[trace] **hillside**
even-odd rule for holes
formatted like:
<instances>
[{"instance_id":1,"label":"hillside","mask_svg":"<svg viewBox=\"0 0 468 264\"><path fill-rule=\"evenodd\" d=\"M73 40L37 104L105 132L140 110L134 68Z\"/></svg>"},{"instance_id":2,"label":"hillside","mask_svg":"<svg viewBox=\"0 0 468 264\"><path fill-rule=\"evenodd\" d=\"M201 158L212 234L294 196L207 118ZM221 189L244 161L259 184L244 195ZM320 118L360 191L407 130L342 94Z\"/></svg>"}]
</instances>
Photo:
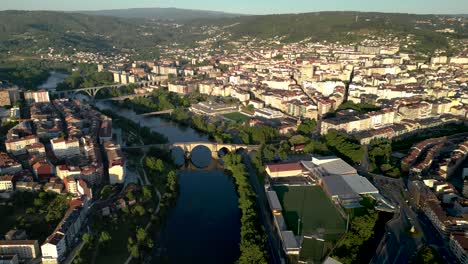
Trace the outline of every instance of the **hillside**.
<instances>
[{"instance_id":1,"label":"hillside","mask_svg":"<svg viewBox=\"0 0 468 264\"><path fill-rule=\"evenodd\" d=\"M462 18L462 23L457 19L446 19L442 16L401 14L345 12L327 12L275 15L223 17L221 18L209 17L174 22L163 20L139 18L125 18L110 16L100 16L85 14L43 11L0 11L0 52L10 51L14 53L43 53L50 47L71 52L75 49L82 51L110 51L135 50L140 53L154 49L156 44L171 43L193 44L196 40L208 38L213 34L222 34L233 40L246 36L262 39L279 38L285 43L307 39L314 41L335 41L354 42L377 35L386 36L390 35L411 34L415 35L418 43L414 50L429 53L438 48L446 49L450 39L468 38L468 27L461 24L468 24L468 18ZM436 29L454 28L456 34L435 33ZM133 10L143 17L145 12L139 9L130 9L123 13ZM188 10L167 9L183 15ZM166 9L150 9L147 14L156 14L154 10L161 12ZM175 13L165 12L168 16L177 17ZM206 11L189 11L199 15ZM221 14L213 12L214 16ZM187 14L186 19L191 18Z\"/></svg>"},{"instance_id":2,"label":"hillside","mask_svg":"<svg viewBox=\"0 0 468 264\"><path fill-rule=\"evenodd\" d=\"M207 18L211 19L216 18L224 18L237 17L241 15L220 12L200 10L195 10L172 8L133 8L131 9L100 10L98 11L78 11L77 13L92 15L105 16L110 16L124 18L141 18L152 19L167 20L184 21L196 19Z\"/></svg>"},{"instance_id":3,"label":"hillside","mask_svg":"<svg viewBox=\"0 0 468 264\"><path fill-rule=\"evenodd\" d=\"M25 49L33 52L35 48L42 49L50 47L67 49L74 48L93 51L100 50L113 50L113 47L120 48L134 48L154 45L154 43L169 39L175 33L170 27L148 21L141 19L126 19L102 16L94 16L81 14L44 11L0 11L0 51L5 50L18 50Z\"/></svg>"},{"instance_id":4,"label":"hillside","mask_svg":"<svg viewBox=\"0 0 468 264\"><path fill-rule=\"evenodd\" d=\"M220 23L224 25L233 25L228 29L237 36L250 36L264 38L271 38L276 36L283 37L289 41L298 41L307 38L311 38L317 40L340 40L349 35L357 36L368 33L382 34L395 33L412 33L422 35L430 34L436 27L416 24L417 21L425 20L433 22L439 28L443 28L450 25L442 24L437 16L431 15L398 14L386 13L339 12L317 12L315 13L291 14L252 16L248 16L212 21L207 20L202 23ZM466 25L465 28L456 28L466 34L467 30ZM418 31L414 27L419 27Z\"/></svg>"}]
</instances>

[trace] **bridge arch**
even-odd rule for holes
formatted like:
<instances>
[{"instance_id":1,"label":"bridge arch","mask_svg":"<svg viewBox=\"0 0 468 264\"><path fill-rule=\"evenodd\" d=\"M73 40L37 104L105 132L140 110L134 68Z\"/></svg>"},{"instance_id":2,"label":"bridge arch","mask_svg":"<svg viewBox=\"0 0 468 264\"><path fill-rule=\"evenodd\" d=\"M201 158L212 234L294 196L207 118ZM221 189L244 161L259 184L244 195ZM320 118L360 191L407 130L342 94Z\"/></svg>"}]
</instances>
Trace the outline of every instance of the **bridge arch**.
<instances>
[{"instance_id":1,"label":"bridge arch","mask_svg":"<svg viewBox=\"0 0 468 264\"><path fill-rule=\"evenodd\" d=\"M79 99L77 97L80 95L87 96L85 97L89 100L92 100L93 98L93 96L89 93L85 91L79 90L81 91L78 91L74 92L71 96L71 98L75 99Z\"/></svg>"}]
</instances>

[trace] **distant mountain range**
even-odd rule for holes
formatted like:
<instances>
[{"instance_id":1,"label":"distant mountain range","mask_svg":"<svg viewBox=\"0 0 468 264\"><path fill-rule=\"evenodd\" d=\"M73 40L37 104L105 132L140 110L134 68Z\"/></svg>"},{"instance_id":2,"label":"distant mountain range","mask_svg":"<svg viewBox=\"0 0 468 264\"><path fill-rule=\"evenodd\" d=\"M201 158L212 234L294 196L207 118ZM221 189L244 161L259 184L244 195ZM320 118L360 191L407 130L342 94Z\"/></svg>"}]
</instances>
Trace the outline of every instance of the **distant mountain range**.
<instances>
[{"instance_id":1,"label":"distant mountain range","mask_svg":"<svg viewBox=\"0 0 468 264\"><path fill-rule=\"evenodd\" d=\"M234 14L214 11L196 10L173 8L133 8L129 9L102 10L94 11L76 11L76 13L80 13L90 15L106 16L110 16L124 18L144 18L149 19L172 20L183 21L197 19L206 19L227 18L238 17L242 15L238 14Z\"/></svg>"}]
</instances>

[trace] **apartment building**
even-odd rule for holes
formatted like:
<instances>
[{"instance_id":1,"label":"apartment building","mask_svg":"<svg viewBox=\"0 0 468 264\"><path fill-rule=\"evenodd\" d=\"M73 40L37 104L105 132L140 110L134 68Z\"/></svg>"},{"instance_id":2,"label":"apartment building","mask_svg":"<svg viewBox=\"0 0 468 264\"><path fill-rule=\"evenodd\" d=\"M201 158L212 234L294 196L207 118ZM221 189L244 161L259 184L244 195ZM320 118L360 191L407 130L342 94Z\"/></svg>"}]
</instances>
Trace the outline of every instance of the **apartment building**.
<instances>
[{"instance_id":1,"label":"apartment building","mask_svg":"<svg viewBox=\"0 0 468 264\"><path fill-rule=\"evenodd\" d=\"M27 152L26 146L34 144L39 143L38 137L34 135L30 135L22 138L19 138L9 139L5 141L6 148L7 152L11 153L16 156L19 155L26 154Z\"/></svg>"},{"instance_id":2,"label":"apartment building","mask_svg":"<svg viewBox=\"0 0 468 264\"><path fill-rule=\"evenodd\" d=\"M58 263L62 261L64 259L67 248L66 245L65 235L62 233L58 232L54 232L51 236L49 236L41 247L42 255L42 259L43 263Z\"/></svg>"},{"instance_id":3,"label":"apartment building","mask_svg":"<svg viewBox=\"0 0 468 264\"><path fill-rule=\"evenodd\" d=\"M28 104L35 103L46 103L50 102L49 93L48 91L44 90L41 90L37 91L28 91L24 92L24 96L25 100Z\"/></svg>"},{"instance_id":4,"label":"apartment building","mask_svg":"<svg viewBox=\"0 0 468 264\"><path fill-rule=\"evenodd\" d=\"M80 154L80 149L79 140L75 138L67 139L62 138L58 138L50 141L55 155L58 158L68 158L81 155Z\"/></svg>"},{"instance_id":5,"label":"apartment building","mask_svg":"<svg viewBox=\"0 0 468 264\"><path fill-rule=\"evenodd\" d=\"M40 254L39 244L37 240L0 240L0 255L18 255L19 260L24 261L31 260L37 258Z\"/></svg>"},{"instance_id":6,"label":"apartment building","mask_svg":"<svg viewBox=\"0 0 468 264\"><path fill-rule=\"evenodd\" d=\"M8 90L4 89L0 89L0 107L6 106L10 106L11 104L10 98Z\"/></svg>"},{"instance_id":7,"label":"apartment building","mask_svg":"<svg viewBox=\"0 0 468 264\"><path fill-rule=\"evenodd\" d=\"M0 264L18 264L19 262L19 260L18 255L14 254L10 254L12 255L0 255Z\"/></svg>"},{"instance_id":8,"label":"apartment building","mask_svg":"<svg viewBox=\"0 0 468 264\"><path fill-rule=\"evenodd\" d=\"M12 158L6 153L2 152L0 152L0 175L9 174L13 174L17 172L22 170L22 168L21 164Z\"/></svg>"},{"instance_id":9,"label":"apartment building","mask_svg":"<svg viewBox=\"0 0 468 264\"><path fill-rule=\"evenodd\" d=\"M12 191L13 189L13 182L14 176L12 175L2 175L4 176L0 176L0 191Z\"/></svg>"},{"instance_id":10,"label":"apartment building","mask_svg":"<svg viewBox=\"0 0 468 264\"><path fill-rule=\"evenodd\" d=\"M121 150L119 146L111 142L105 142L104 146L105 146L106 155L108 160L108 166L109 166L108 170L109 174L110 184L122 183L124 180L126 169L126 164Z\"/></svg>"}]
</instances>

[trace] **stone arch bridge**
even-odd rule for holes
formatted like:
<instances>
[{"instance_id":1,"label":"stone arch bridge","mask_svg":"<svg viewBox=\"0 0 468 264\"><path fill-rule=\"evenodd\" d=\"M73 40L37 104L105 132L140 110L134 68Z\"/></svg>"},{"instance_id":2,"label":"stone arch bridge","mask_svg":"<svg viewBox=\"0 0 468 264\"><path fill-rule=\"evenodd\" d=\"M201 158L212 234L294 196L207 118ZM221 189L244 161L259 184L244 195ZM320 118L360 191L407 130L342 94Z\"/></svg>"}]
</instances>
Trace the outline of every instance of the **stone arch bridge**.
<instances>
[{"instance_id":1,"label":"stone arch bridge","mask_svg":"<svg viewBox=\"0 0 468 264\"><path fill-rule=\"evenodd\" d=\"M258 145L233 144L222 143L205 142L179 142L175 143L161 144L156 144L140 146L135 146L121 147L124 149L140 149L146 151L153 147L164 149L170 151L174 149L180 148L186 153L191 154L192 150L199 146L203 146L209 149L211 153L212 158L217 159L219 151L224 149L230 152L235 152L242 149L251 152L249 151L259 150L260 146Z\"/></svg>"}]
</instances>

